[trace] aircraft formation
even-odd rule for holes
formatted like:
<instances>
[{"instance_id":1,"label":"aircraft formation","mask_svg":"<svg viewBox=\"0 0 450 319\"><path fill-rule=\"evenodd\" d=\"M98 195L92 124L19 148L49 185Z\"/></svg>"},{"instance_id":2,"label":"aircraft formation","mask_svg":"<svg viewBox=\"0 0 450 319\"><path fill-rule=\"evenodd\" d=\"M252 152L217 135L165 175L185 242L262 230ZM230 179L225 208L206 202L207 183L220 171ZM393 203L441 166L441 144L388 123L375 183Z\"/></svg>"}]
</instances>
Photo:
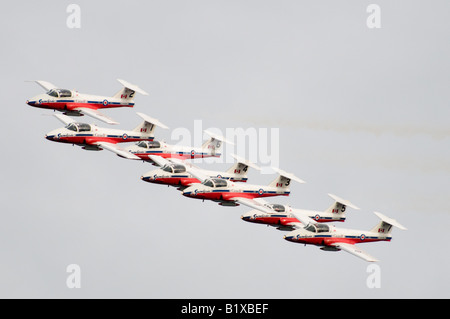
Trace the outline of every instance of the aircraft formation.
<instances>
[{"instance_id":1,"label":"aircraft formation","mask_svg":"<svg viewBox=\"0 0 450 319\"><path fill-rule=\"evenodd\" d=\"M53 115L65 125L46 134L45 138L51 141L76 145L86 150L107 150L127 159L145 161L159 167L142 175L141 179L145 182L176 187L186 198L213 201L222 206L236 206L243 205L253 209L240 217L243 221L275 227L278 230L287 232L284 239L290 242L316 246L325 251L345 251L371 263L378 260L356 246L356 244L391 240L393 227L406 230L399 222L378 212L374 213L381 221L370 230L342 229L326 223L345 221L347 208L360 209L354 204L333 194L328 194L335 202L325 211L315 211L300 209L267 201L267 197L290 196L290 182L306 183L294 175L277 168L273 168L278 175L269 185L256 185L248 183L247 173L249 168L261 170L256 164L235 155L236 163L224 172L203 169L187 161L191 159L214 157L220 157L222 143L232 143L221 136L205 131L211 137L199 148L178 146L155 140L155 128L169 129L162 122L142 113L136 113L143 121L132 130L112 129L77 121L72 118L86 115L111 125L118 125L117 121L103 114L99 110L118 107L133 107L135 94L149 95L143 89L124 80L117 79L124 87L111 97L83 94L73 90L62 89L46 81L34 81L47 91L26 101L29 106L59 111ZM136 143L130 146L118 146L124 143Z\"/></svg>"}]
</instances>

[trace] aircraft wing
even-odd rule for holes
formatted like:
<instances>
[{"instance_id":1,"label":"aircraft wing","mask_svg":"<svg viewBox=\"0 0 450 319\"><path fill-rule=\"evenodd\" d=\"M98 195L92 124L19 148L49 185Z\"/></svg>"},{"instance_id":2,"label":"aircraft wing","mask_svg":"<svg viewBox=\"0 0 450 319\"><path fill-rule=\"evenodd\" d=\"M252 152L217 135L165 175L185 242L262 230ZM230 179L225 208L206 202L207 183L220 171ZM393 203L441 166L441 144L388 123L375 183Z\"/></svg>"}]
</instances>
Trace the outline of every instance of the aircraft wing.
<instances>
[{"instance_id":1,"label":"aircraft wing","mask_svg":"<svg viewBox=\"0 0 450 319\"><path fill-rule=\"evenodd\" d=\"M176 164L183 165L186 169L186 171L201 182L202 182L210 177L206 175L198 168L194 166L185 163L176 159L172 159L172 158L169 160L157 155L149 155L149 158L159 166L163 167L164 165L168 165L176 163Z\"/></svg>"},{"instance_id":2,"label":"aircraft wing","mask_svg":"<svg viewBox=\"0 0 450 319\"><path fill-rule=\"evenodd\" d=\"M335 243L330 246L332 246L338 248L356 256L365 260L369 262L376 262L380 260L378 260L372 256L368 254L362 250L356 247L356 245L345 243Z\"/></svg>"},{"instance_id":3,"label":"aircraft wing","mask_svg":"<svg viewBox=\"0 0 450 319\"><path fill-rule=\"evenodd\" d=\"M70 124L71 123L75 123L76 121L72 118L66 115L62 114L54 113L53 115L59 120L66 125Z\"/></svg>"},{"instance_id":4,"label":"aircraft wing","mask_svg":"<svg viewBox=\"0 0 450 319\"><path fill-rule=\"evenodd\" d=\"M115 144L106 142L96 142L95 144L99 146L104 149L108 150L115 153L120 156L123 157L130 159L135 159L140 160L140 158L133 154L127 151L126 151Z\"/></svg>"},{"instance_id":5,"label":"aircraft wing","mask_svg":"<svg viewBox=\"0 0 450 319\"><path fill-rule=\"evenodd\" d=\"M312 224L317 224L317 221L316 221L308 216L307 215L307 214L297 212L293 210L291 213L303 224L305 225Z\"/></svg>"},{"instance_id":6,"label":"aircraft wing","mask_svg":"<svg viewBox=\"0 0 450 319\"><path fill-rule=\"evenodd\" d=\"M200 181L200 183L203 183L205 180L210 178L210 176L206 175L199 169L198 168L187 165L185 165L187 172Z\"/></svg>"},{"instance_id":7,"label":"aircraft wing","mask_svg":"<svg viewBox=\"0 0 450 319\"><path fill-rule=\"evenodd\" d=\"M259 210L265 213L272 214L274 213L274 211L268 207L261 203L255 200L247 198L241 197L236 197L229 199L235 201L236 203L241 204L248 207Z\"/></svg>"},{"instance_id":8,"label":"aircraft wing","mask_svg":"<svg viewBox=\"0 0 450 319\"><path fill-rule=\"evenodd\" d=\"M46 91L50 91L52 89L57 89L58 87L49 82L40 80L36 80L34 81L30 81L36 83L46 90Z\"/></svg>"},{"instance_id":9,"label":"aircraft wing","mask_svg":"<svg viewBox=\"0 0 450 319\"><path fill-rule=\"evenodd\" d=\"M170 161L160 156L156 155L149 155L148 157L155 163L159 166L162 167L166 165L169 165L173 163Z\"/></svg>"},{"instance_id":10,"label":"aircraft wing","mask_svg":"<svg viewBox=\"0 0 450 319\"><path fill-rule=\"evenodd\" d=\"M87 115L104 122L108 124L114 124L112 125L120 124L111 118L103 114L97 110L86 108L80 107L73 109L76 111L78 111L83 114Z\"/></svg>"},{"instance_id":11,"label":"aircraft wing","mask_svg":"<svg viewBox=\"0 0 450 319\"><path fill-rule=\"evenodd\" d=\"M300 222L290 222L292 223L287 223L286 226L289 226L293 228L294 229L298 229L303 228L306 226Z\"/></svg>"}]
</instances>

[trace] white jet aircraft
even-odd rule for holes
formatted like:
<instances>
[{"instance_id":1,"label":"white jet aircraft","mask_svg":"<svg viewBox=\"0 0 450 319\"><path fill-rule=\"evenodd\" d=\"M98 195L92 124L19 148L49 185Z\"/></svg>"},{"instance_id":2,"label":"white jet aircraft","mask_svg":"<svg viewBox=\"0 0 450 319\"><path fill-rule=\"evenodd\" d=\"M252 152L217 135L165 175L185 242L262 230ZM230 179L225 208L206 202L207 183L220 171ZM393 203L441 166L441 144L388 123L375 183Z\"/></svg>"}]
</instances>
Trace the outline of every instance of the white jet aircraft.
<instances>
[{"instance_id":1,"label":"white jet aircraft","mask_svg":"<svg viewBox=\"0 0 450 319\"><path fill-rule=\"evenodd\" d=\"M232 156L236 159L236 163L225 172L200 169L200 168L189 163L182 162L178 159L166 159L156 155L150 155L150 159L161 167L146 173L140 178L144 181L152 183L178 187L178 190L182 190L194 184L199 184L200 180L188 172L191 170L202 173L202 176L206 176L213 178L223 179L235 182L247 182L247 172L249 167L259 170L261 169L259 167L251 162L236 155L232 154Z\"/></svg>"},{"instance_id":2,"label":"white jet aircraft","mask_svg":"<svg viewBox=\"0 0 450 319\"><path fill-rule=\"evenodd\" d=\"M209 135L210 139L203 144L201 148L195 147L168 144L162 141L142 141L128 147L123 148L143 160L153 162L151 156L153 155L165 158L172 158L181 160L202 158L217 157L221 156L220 150L223 142L230 144L234 144L233 143L224 138L209 131L205 130L205 133Z\"/></svg>"},{"instance_id":3,"label":"white jet aircraft","mask_svg":"<svg viewBox=\"0 0 450 319\"><path fill-rule=\"evenodd\" d=\"M182 192L184 196L191 198L206 200L211 200L217 202L223 206L238 206L241 204L253 208L259 208L261 204L254 200L256 198L278 196L289 196L290 192L289 186L292 180L296 181L300 183L306 183L294 175L276 168L272 168L280 175L273 182L268 185L255 185L244 183L236 183L218 178L210 178L193 170L187 170L203 183L199 184L193 184Z\"/></svg>"},{"instance_id":4,"label":"white jet aircraft","mask_svg":"<svg viewBox=\"0 0 450 319\"><path fill-rule=\"evenodd\" d=\"M62 114L55 114L53 115L66 125L65 127L56 129L46 134L45 138L51 141L76 145L81 146L86 150L93 150L98 151L104 149L111 151L123 157L130 159L141 159L117 145L119 143L142 141L153 141L155 127L168 128L156 119L150 117L142 113L137 113L144 121L133 130L123 130L98 127L97 125L77 122L72 118Z\"/></svg>"},{"instance_id":5,"label":"white jet aircraft","mask_svg":"<svg viewBox=\"0 0 450 319\"><path fill-rule=\"evenodd\" d=\"M272 204L264 201L258 200L260 203L260 207L249 212L241 216L241 219L248 222L260 224L264 224L275 227L279 230L292 230L301 222L295 217L294 212L312 218L317 222L336 222L334 221L344 222L346 218L345 214L347 206L358 210L360 209L349 201L332 194L328 194L335 202L330 207L324 211L309 210L292 208L291 206L278 204Z\"/></svg>"},{"instance_id":6,"label":"white jet aircraft","mask_svg":"<svg viewBox=\"0 0 450 319\"><path fill-rule=\"evenodd\" d=\"M137 86L120 79L116 79L124 86L120 91L111 97L83 94L73 90L62 89L48 82L39 80L35 82L48 92L35 96L26 101L27 104L34 107L47 109L51 109L63 112L63 114L71 116L78 116L87 115L109 124L120 124L109 117L99 112L99 109L123 107L134 107L134 95L137 92L143 95L149 95Z\"/></svg>"},{"instance_id":7,"label":"white jet aircraft","mask_svg":"<svg viewBox=\"0 0 450 319\"><path fill-rule=\"evenodd\" d=\"M375 262L379 260L356 247L356 244L363 243L369 243L379 241L390 241L392 238L391 233L393 226L403 230L407 229L396 221L378 212L374 212L381 220L378 224L369 231L338 228L334 226L325 224L318 223L314 220L301 214L293 213L304 226L288 233L284 237L285 240L297 243L320 246L323 251L338 251L343 250L358 257L370 262Z\"/></svg>"}]
</instances>

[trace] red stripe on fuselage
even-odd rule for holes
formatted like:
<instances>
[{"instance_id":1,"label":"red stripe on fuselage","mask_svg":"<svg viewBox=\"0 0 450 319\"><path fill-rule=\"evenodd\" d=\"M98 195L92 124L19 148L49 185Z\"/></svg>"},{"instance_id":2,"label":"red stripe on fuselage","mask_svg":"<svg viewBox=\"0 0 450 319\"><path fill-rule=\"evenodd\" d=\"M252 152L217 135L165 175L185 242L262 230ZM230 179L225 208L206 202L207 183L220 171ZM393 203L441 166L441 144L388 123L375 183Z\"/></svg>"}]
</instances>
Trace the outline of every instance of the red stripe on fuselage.
<instances>
[{"instance_id":1,"label":"red stripe on fuselage","mask_svg":"<svg viewBox=\"0 0 450 319\"><path fill-rule=\"evenodd\" d=\"M132 153L137 156L143 160L151 160L149 157L150 155L159 156L163 158L174 158L178 159L183 160L198 158L200 158L219 157L220 156L212 155L195 155L193 158L191 155L187 154L182 154L182 155L175 153L143 153L135 152L137 153Z\"/></svg>"},{"instance_id":2,"label":"red stripe on fuselage","mask_svg":"<svg viewBox=\"0 0 450 319\"><path fill-rule=\"evenodd\" d=\"M246 198L251 199L263 197L282 196L287 196L290 194L275 194L271 193L269 194L265 193L261 195L259 193L255 193L233 192L208 192L206 193L196 193L198 194L193 197L197 198L209 200L223 200L227 201L237 197L242 198Z\"/></svg>"},{"instance_id":3,"label":"red stripe on fuselage","mask_svg":"<svg viewBox=\"0 0 450 319\"><path fill-rule=\"evenodd\" d=\"M157 178L155 179L149 180L149 182L160 184L175 186L183 186L187 187L195 183L200 183L199 179L193 178Z\"/></svg>"},{"instance_id":4,"label":"red stripe on fuselage","mask_svg":"<svg viewBox=\"0 0 450 319\"><path fill-rule=\"evenodd\" d=\"M149 139L139 138L133 138L127 137L129 138L124 139L121 137L103 137L81 136L73 136L71 137L63 136L59 138L53 138L53 141L64 143L82 145L93 145L97 142L105 142L114 144L128 142L135 142L145 140L149 140L149 141L153 140L153 138Z\"/></svg>"},{"instance_id":5,"label":"red stripe on fuselage","mask_svg":"<svg viewBox=\"0 0 450 319\"><path fill-rule=\"evenodd\" d=\"M282 225L284 226L290 223L296 222L300 222L295 218L289 217L257 217L252 219L253 218L248 219L247 221L255 223L271 225Z\"/></svg>"},{"instance_id":6,"label":"red stripe on fuselage","mask_svg":"<svg viewBox=\"0 0 450 319\"><path fill-rule=\"evenodd\" d=\"M122 107L132 107L135 105L129 105L128 103L122 104L107 104L106 106L102 104L71 102L45 102L40 104L36 103L32 106L47 109L52 109L62 111L72 111L78 108L87 108L96 110L98 109L102 109Z\"/></svg>"}]
</instances>

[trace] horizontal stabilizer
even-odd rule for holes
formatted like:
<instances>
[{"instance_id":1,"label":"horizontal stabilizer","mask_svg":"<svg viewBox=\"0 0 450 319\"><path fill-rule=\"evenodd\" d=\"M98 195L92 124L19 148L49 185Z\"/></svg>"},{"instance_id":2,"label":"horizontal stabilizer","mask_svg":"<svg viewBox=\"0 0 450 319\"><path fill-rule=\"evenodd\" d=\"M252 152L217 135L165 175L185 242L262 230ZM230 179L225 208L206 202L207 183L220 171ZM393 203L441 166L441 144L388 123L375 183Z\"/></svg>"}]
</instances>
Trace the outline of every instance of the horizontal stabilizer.
<instances>
[{"instance_id":1,"label":"horizontal stabilizer","mask_svg":"<svg viewBox=\"0 0 450 319\"><path fill-rule=\"evenodd\" d=\"M168 127L162 123L158 120L151 117L145 114L138 112L137 111L137 115L138 115L142 118L147 122L154 125L164 129L168 129L170 127Z\"/></svg>"},{"instance_id":2,"label":"horizontal stabilizer","mask_svg":"<svg viewBox=\"0 0 450 319\"><path fill-rule=\"evenodd\" d=\"M245 165L260 171L262 169L259 166L250 161L235 154L231 154L231 156L238 162L236 163L241 163Z\"/></svg>"},{"instance_id":3,"label":"horizontal stabilizer","mask_svg":"<svg viewBox=\"0 0 450 319\"><path fill-rule=\"evenodd\" d=\"M276 171L279 175L284 177L298 182L299 183L306 183L306 182L300 179L294 175L290 173L288 173L278 168L272 167L272 169Z\"/></svg>"},{"instance_id":4,"label":"horizontal stabilizer","mask_svg":"<svg viewBox=\"0 0 450 319\"><path fill-rule=\"evenodd\" d=\"M130 83L126 81L121 79L117 79L123 86L129 89L139 93L143 95L149 95L149 94L140 88L136 85Z\"/></svg>"},{"instance_id":5,"label":"horizontal stabilizer","mask_svg":"<svg viewBox=\"0 0 450 319\"><path fill-rule=\"evenodd\" d=\"M361 209L350 202L351 201L345 200L333 194L327 194L337 202L348 207L350 207L354 209L358 210Z\"/></svg>"},{"instance_id":6,"label":"horizontal stabilizer","mask_svg":"<svg viewBox=\"0 0 450 319\"><path fill-rule=\"evenodd\" d=\"M402 230L407 230L407 228L406 228L395 220L395 219L390 218L378 212L374 212L374 214L378 216L382 221L386 223L396 227Z\"/></svg>"},{"instance_id":7,"label":"horizontal stabilizer","mask_svg":"<svg viewBox=\"0 0 450 319\"><path fill-rule=\"evenodd\" d=\"M217 140L227 143L227 144L234 145L234 143L228 140L224 137L213 133L211 131L205 130L204 131L205 133L211 137Z\"/></svg>"}]
</instances>

